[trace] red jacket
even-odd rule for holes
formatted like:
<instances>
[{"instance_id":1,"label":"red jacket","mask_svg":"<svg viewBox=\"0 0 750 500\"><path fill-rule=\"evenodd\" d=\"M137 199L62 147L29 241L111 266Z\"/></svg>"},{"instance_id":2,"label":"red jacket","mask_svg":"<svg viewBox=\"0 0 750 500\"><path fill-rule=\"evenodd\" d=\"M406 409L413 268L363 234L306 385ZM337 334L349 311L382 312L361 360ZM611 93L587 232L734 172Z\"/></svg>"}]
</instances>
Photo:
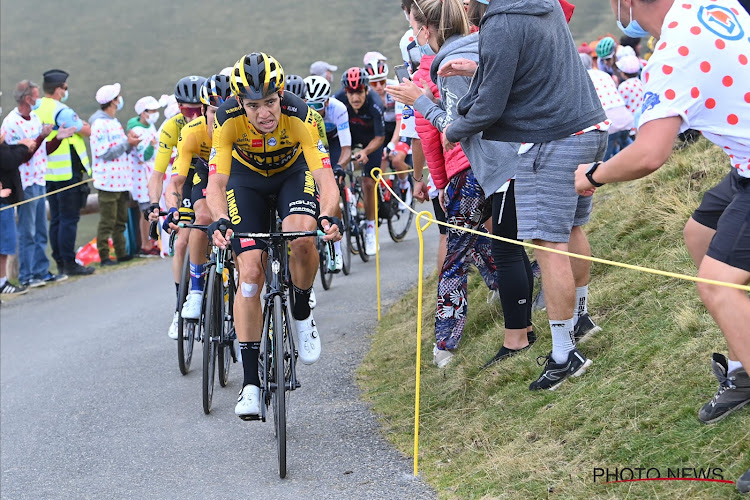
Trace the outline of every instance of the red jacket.
<instances>
[{"instance_id":1,"label":"red jacket","mask_svg":"<svg viewBox=\"0 0 750 500\"><path fill-rule=\"evenodd\" d=\"M452 177L469 168L470 164L459 143L452 151L444 151L443 146L443 137L439 130L415 110L416 129L422 143L422 147L430 174L433 182L438 189L444 188ZM434 96L440 98L438 86L430 79L430 68L435 56L422 56L419 68L413 75L412 79L420 88L422 79L428 82Z\"/></svg>"}]
</instances>

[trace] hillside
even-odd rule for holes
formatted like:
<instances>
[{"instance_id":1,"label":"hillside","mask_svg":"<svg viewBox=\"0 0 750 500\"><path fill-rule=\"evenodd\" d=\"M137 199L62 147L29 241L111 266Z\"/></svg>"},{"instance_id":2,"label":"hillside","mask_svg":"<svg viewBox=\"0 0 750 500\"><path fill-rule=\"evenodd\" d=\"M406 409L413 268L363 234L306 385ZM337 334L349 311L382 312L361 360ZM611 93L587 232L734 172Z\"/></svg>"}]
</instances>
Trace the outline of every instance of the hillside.
<instances>
[{"instance_id":1,"label":"hillside","mask_svg":"<svg viewBox=\"0 0 750 500\"><path fill-rule=\"evenodd\" d=\"M233 63L244 53L259 50L270 52L281 61L287 72L306 75L311 62L322 59L339 66L339 70L361 64L364 53L370 50L380 50L394 63L399 60L398 41L407 27L398 0L371 0L283 1L255 0L233 4L203 0L103 2L92 0L2 0L0 8L0 87L4 92L2 107L13 108L12 88L20 79L29 78L41 84L43 72L54 67L71 72L69 104L86 118L97 108L93 97L98 86L116 81L122 84L128 114L132 113L134 102L143 95L170 93L177 79L188 74L212 74ZM591 40L596 33L614 29L608 4L595 0L580 0L571 27L577 40Z\"/></svg>"},{"instance_id":2,"label":"hillside","mask_svg":"<svg viewBox=\"0 0 750 500\"><path fill-rule=\"evenodd\" d=\"M566 382L555 392L531 393L527 386L542 371L534 359L550 352L551 342L546 314L536 312L534 322L540 341L528 352L484 370L478 369L501 347L502 312L486 303L487 288L475 273L470 282L469 313L464 335L453 363L441 371L432 364L436 278L426 281L422 338L421 474L445 498L613 498L740 498L731 484L679 481L603 485L594 481L594 468L659 468L666 476L666 468L719 468L724 479L735 480L750 466L750 410L741 411L714 425L701 425L696 411L715 394L717 384L710 368L711 352L727 353L724 338L701 303L692 283L595 264L592 269L590 312L604 330L580 348L594 363L583 377ZM678 153L656 174L636 182L606 186L596 192L592 222L586 228L595 257L695 275L695 270L682 240L682 228L701 198L702 193L725 175L729 166L723 152L704 140ZM413 426L416 292L412 291L383 318L370 352L359 372L361 385L377 411L388 437L404 454L412 455ZM425 237L437 238L437 230L430 227Z\"/></svg>"}]
</instances>

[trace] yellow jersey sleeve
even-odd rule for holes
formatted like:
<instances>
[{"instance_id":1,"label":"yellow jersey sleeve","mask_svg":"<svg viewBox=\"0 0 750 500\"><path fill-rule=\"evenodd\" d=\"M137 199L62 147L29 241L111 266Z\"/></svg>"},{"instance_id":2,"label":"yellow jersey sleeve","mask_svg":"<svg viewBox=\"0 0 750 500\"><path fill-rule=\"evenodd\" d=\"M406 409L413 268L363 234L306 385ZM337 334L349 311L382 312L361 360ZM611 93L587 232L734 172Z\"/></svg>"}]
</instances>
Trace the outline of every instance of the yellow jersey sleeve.
<instances>
[{"instance_id":1,"label":"yellow jersey sleeve","mask_svg":"<svg viewBox=\"0 0 750 500\"><path fill-rule=\"evenodd\" d=\"M292 122L292 131L294 135L299 141L309 170L314 171L323 167L331 168L330 160L322 141L313 114L313 110L309 108L305 120L294 119Z\"/></svg>"},{"instance_id":2,"label":"yellow jersey sleeve","mask_svg":"<svg viewBox=\"0 0 750 500\"><path fill-rule=\"evenodd\" d=\"M214 122L212 148L209 159L209 174L217 173L229 175L231 170L233 146L238 138L237 127L238 121L246 120L244 112L236 99L232 98L227 100L219 109L216 114Z\"/></svg>"},{"instance_id":3,"label":"yellow jersey sleeve","mask_svg":"<svg viewBox=\"0 0 750 500\"><path fill-rule=\"evenodd\" d=\"M174 162L173 171L179 175L187 177L192 166L192 159L197 156L208 162L211 146L211 141L207 134L205 117L202 116L189 123L181 130L177 146L177 156Z\"/></svg>"},{"instance_id":4,"label":"yellow jersey sleeve","mask_svg":"<svg viewBox=\"0 0 750 500\"><path fill-rule=\"evenodd\" d=\"M185 120L182 114L178 114L165 122L163 126L160 134L158 151L156 157L154 170L165 174L172 156L173 148L177 145L180 132L185 123Z\"/></svg>"}]
</instances>

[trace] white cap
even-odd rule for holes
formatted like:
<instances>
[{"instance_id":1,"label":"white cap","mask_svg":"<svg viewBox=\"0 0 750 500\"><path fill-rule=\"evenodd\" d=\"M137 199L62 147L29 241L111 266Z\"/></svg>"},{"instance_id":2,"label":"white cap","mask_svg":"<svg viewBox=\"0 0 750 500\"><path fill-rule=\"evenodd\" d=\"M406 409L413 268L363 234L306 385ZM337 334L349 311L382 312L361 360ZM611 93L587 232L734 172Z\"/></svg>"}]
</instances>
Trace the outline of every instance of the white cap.
<instances>
[{"instance_id":1,"label":"white cap","mask_svg":"<svg viewBox=\"0 0 750 500\"><path fill-rule=\"evenodd\" d=\"M628 55L621 58L616 62L616 66L623 72L629 74L636 74L642 69L641 63L637 56L633 55Z\"/></svg>"},{"instance_id":2,"label":"white cap","mask_svg":"<svg viewBox=\"0 0 750 500\"><path fill-rule=\"evenodd\" d=\"M616 53L616 57L618 60L624 57L629 56L635 56L636 54L634 49L630 46L624 45L620 45L617 50Z\"/></svg>"},{"instance_id":3,"label":"white cap","mask_svg":"<svg viewBox=\"0 0 750 500\"><path fill-rule=\"evenodd\" d=\"M96 100L99 104L104 104L108 103L112 101L120 95L121 87L120 83L113 83L115 84L105 85L98 89L95 96Z\"/></svg>"},{"instance_id":4,"label":"white cap","mask_svg":"<svg viewBox=\"0 0 750 500\"><path fill-rule=\"evenodd\" d=\"M373 51L365 54L363 61L364 65L370 63L374 65L380 60L387 61L387 59L382 53Z\"/></svg>"},{"instance_id":5,"label":"white cap","mask_svg":"<svg viewBox=\"0 0 750 500\"><path fill-rule=\"evenodd\" d=\"M135 105L135 112L139 115L147 110L157 110L161 107L158 101L152 96L145 96L138 100Z\"/></svg>"},{"instance_id":6,"label":"white cap","mask_svg":"<svg viewBox=\"0 0 750 500\"><path fill-rule=\"evenodd\" d=\"M231 76L233 69L233 67L226 67L218 74L225 76Z\"/></svg>"},{"instance_id":7,"label":"white cap","mask_svg":"<svg viewBox=\"0 0 750 500\"><path fill-rule=\"evenodd\" d=\"M316 61L311 65L310 70L310 74L316 76L325 76L327 71L335 72L337 70L337 66L332 65L324 61Z\"/></svg>"}]
</instances>

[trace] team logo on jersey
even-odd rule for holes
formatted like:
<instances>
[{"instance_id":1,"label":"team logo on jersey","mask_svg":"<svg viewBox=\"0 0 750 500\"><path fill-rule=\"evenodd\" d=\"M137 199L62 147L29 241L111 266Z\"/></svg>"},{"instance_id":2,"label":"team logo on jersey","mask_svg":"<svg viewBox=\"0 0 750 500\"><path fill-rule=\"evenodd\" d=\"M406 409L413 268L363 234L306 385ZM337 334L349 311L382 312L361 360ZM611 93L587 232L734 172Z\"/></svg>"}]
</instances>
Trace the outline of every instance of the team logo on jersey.
<instances>
[{"instance_id":1,"label":"team logo on jersey","mask_svg":"<svg viewBox=\"0 0 750 500\"><path fill-rule=\"evenodd\" d=\"M245 248L256 245L255 244L255 240L251 238L240 238L240 244L241 248Z\"/></svg>"},{"instance_id":2,"label":"team logo on jersey","mask_svg":"<svg viewBox=\"0 0 750 500\"><path fill-rule=\"evenodd\" d=\"M648 92L644 95L642 109L642 114L651 109L652 109L660 103L660 99L659 95L652 92Z\"/></svg>"},{"instance_id":3,"label":"team logo on jersey","mask_svg":"<svg viewBox=\"0 0 750 500\"><path fill-rule=\"evenodd\" d=\"M402 112L402 120L408 119L414 116L414 110L409 106L405 106Z\"/></svg>"},{"instance_id":4,"label":"team logo on jersey","mask_svg":"<svg viewBox=\"0 0 750 500\"><path fill-rule=\"evenodd\" d=\"M327 152L323 143L322 140L319 140L317 144L317 148L321 153L325 153Z\"/></svg>"},{"instance_id":5,"label":"team logo on jersey","mask_svg":"<svg viewBox=\"0 0 750 500\"><path fill-rule=\"evenodd\" d=\"M263 147L263 143L262 139L253 139L252 142L252 147L255 148L259 148Z\"/></svg>"},{"instance_id":6,"label":"team logo on jersey","mask_svg":"<svg viewBox=\"0 0 750 500\"><path fill-rule=\"evenodd\" d=\"M744 31L737 18L734 12L725 7L717 5L701 6L698 12L698 19L706 28L714 34L726 40L740 40L744 35Z\"/></svg>"},{"instance_id":7,"label":"team logo on jersey","mask_svg":"<svg viewBox=\"0 0 750 500\"><path fill-rule=\"evenodd\" d=\"M272 137L268 139L268 146L273 147L277 145L277 139L274 137Z\"/></svg>"},{"instance_id":8,"label":"team logo on jersey","mask_svg":"<svg viewBox=\"0 0 750 500\"><path fill-rule=\"evenodd\" d=\"M209 162L213 160L216 154L216 152L215 148L212 147L210 151L209 160Z\"/></svg>"}]
</instances>

